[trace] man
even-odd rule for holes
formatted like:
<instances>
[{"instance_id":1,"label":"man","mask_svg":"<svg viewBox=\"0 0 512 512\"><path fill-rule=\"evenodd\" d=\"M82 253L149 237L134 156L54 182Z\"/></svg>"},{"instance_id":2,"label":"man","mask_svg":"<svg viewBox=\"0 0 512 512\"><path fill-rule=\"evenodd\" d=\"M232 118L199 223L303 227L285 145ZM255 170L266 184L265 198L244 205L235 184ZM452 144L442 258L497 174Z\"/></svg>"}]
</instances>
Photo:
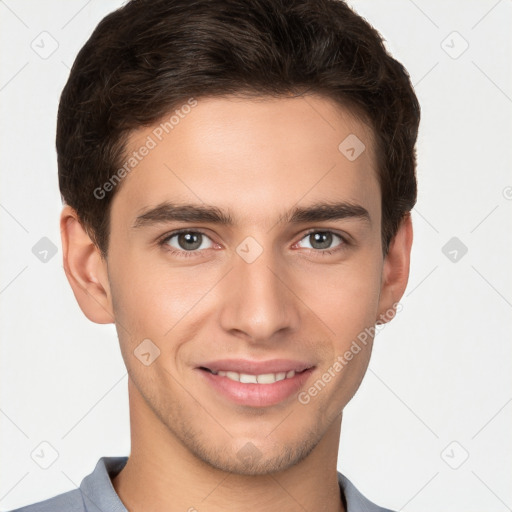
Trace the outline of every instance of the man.
<instances>
[{"instance_id":1,"label":"man","mask_svg":"<svg viewBox=\"0 0 512 512\"><path fill-rule=\"evenodd\" d=\"M360 385L370 359L376 324L392 320L407 284L412 237L410 211L416 202L415 147L420 110L406 71L385 50L378 32L339 0L133 0L103 19L78 55L60 101L57 135L60 190L65 204L61 216L64 269L82 311L94 323L115 323L128 374L132 445L130 457L102 458L78 489L18 510L35 511L296 511L382 511L336 469L343 410Z\"/></svg>"}]
</instances>

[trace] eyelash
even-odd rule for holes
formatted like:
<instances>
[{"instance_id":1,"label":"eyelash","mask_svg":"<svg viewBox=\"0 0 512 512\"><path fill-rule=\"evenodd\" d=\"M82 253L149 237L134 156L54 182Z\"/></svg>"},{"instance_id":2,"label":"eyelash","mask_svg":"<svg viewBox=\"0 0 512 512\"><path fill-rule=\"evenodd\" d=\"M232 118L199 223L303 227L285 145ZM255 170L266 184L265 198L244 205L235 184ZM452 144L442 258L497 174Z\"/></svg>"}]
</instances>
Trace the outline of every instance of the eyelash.
<instances>
[{"instance_id":1,"label":"eyelash","mask_svg":"<svg viewBox=\"0 0 512 512\"><path fill-rule=\"evenodd\" d=\"M165 235L158 241L158 245L162 247L174 256L183 257L193 257L201 254L206 249L189 251L181 250L181 251L171 248L167 244L170 239L182 233L198 233L210 238L205 232L199 229L183 229L175 231ZM347 248L347 246L351 245L347 238L347 237L330 230L313 229L304 234L304 236L298 241L301 241L308 236L315 233L330 233L340 238L342 243L334 249L314 250L316 249L310 249L314 252L322 256L329 256L335 253L342 251Z\"/></svg>"}]
</instances>

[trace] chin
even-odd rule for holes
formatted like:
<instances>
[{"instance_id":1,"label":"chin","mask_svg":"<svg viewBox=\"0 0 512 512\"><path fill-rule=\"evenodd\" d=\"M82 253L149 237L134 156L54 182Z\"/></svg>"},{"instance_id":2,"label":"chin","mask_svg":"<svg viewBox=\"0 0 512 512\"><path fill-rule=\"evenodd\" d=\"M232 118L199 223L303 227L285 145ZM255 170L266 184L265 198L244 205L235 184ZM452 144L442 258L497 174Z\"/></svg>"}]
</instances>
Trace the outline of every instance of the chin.
<instances>
[{"instance_id":1,"label":"chin","mask_svg":"<svg viewBox=\"0 0 512 512\"><path fill-rule=\"evenodd\" d=\"M219 470L240 475L259 476L282 472L299 463L308 456L317 444L316 440L309 439L307 443L303 442L292 446L286 445L262 447L258 448L254 442L247 441L239 448L234 447L230 450L226 448L214 449L210 446L197 450L197 445L193 450L196 456L212 467Z\"/></svg>"}]
</instances>

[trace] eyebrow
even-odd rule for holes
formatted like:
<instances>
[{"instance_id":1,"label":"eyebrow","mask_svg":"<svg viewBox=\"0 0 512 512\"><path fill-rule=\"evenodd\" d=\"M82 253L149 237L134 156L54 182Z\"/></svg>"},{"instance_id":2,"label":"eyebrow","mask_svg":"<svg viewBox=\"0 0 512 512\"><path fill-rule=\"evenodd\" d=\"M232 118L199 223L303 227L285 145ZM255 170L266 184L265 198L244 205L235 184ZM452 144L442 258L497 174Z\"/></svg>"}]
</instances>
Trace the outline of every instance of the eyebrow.
<instances>
[{"instance_id":1,"label":"eyebrow","mask_svg":"<svg viewBox=\"0 0 512 512\"><path fill-rule=\"evenodd\" d=\"M220 225L231 226L235 224L233 217L217 207L209 205L191 204L181 204L171 203L166 201L152 208L142 212L135 220L131 228L135 229L151 225L175 221L188 222L211 223ZM350 219L361 220L371 225L371 218L369 213L363 206L347 202L321 202L305 207L296 207L279 216L277 223L288 223L292 224L309 223L333 220Z\"/></svg>"}]
</instances>

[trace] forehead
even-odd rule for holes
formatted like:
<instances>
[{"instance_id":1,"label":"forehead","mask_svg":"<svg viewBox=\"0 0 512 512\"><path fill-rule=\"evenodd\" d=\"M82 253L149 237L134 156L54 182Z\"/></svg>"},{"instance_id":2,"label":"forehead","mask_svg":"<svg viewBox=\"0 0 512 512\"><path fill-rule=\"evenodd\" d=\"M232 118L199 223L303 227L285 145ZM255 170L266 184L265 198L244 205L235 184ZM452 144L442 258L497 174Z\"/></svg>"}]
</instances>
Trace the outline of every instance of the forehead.
<instances>
[{"instance_id":1,"label":"forehead","mask_svg":"<svg viewBox=\"0 0 512 512\"><path fill-rule=\"evenodd\" d=\"M240 222L271 223L294 205L327 201L343 200L363 205L376 215L381 208L372 130L347 110L327 98L312 95L298 98L241 98L237 97L203 98L186 102L153 125L132 132L127 141L124 166L127 171L111 209L125 219L132 220L144 209L166 201L213 204L229 212Z\"/></svg>"}]
</instances>

